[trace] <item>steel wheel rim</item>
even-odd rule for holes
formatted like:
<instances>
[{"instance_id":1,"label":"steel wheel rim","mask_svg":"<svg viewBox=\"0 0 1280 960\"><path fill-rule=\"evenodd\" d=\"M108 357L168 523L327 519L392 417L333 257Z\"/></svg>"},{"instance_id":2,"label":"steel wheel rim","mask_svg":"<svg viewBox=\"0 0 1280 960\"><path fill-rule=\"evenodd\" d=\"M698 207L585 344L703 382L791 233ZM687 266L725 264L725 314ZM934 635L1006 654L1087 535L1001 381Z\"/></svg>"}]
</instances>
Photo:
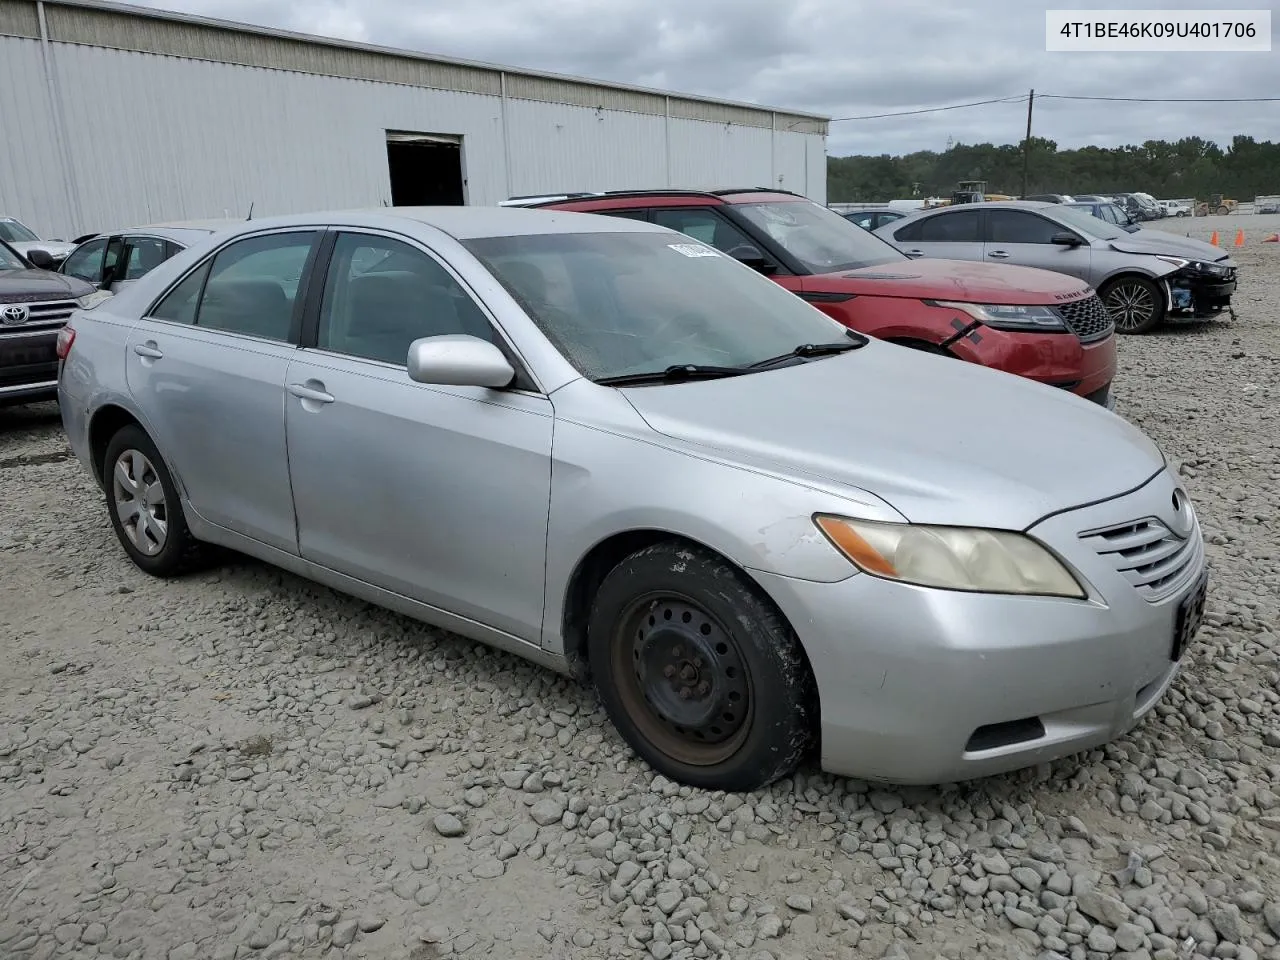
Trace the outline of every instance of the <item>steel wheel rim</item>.
<instances>
[{"instance_id":1,"label":"steel wheel rim","mask_svg":"<svg viewBox=\"0 0 1280 960\"><path fill-rule=\"evenodd\" d=\"M630 603L620 618L613 646L613 673L625 710L646 740L672 759L691 766L710 766L724 762L738 751L750 732L754 711L750 674L738 644L724 626L698 602L677 593L650 593Z\"/></svg>"},{"instance_id":2,"label":"steel wheel rim","mask_svg":"<svg viewBox=\"0 0 1280 960\"><path fill-rule=\"evenodd\" d=\"M1149 289L1143 285L1135 283L1120 283L1107 294L1106 306L1117 328L1124 330L1138 329L1155 315L1156 306L1154 297Z\"/></svg>"},{"instance_id":3,"label":"steel wheel rim","mask_svg":"<svg viewBox=\"0 0 1280 960\"><path fill-rule=\"evenodd\" d=\"M168 525L167 499L156 468L144 453L130 449L122 452L116 460L112 473L112 494L117 517L128 541L144 556L155 556L162 551L167 541Z\"/></svg>"}]
</instances>

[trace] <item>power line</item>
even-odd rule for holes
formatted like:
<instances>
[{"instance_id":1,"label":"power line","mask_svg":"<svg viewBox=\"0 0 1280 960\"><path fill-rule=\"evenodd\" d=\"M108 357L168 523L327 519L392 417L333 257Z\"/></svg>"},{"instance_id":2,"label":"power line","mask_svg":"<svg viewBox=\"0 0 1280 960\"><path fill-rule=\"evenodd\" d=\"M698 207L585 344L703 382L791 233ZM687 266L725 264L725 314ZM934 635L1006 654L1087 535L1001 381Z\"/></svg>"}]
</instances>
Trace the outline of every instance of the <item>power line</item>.
<instances>
[{"instance_id":1,"label":"power line","mask_svg":"<svg viewBox=\"0 0 1280 960\"><path fill-rule=\"evenodd\" d=\"M1127 102L1144 103L1243 103L1266 102L1280 102L1280 97L1232 98L1138 98L1039 94L1040 98L1067 100Z\"/></svg>"},{"instance_id":2,"label":"power line","mask_svg":"<svg viewBox=\"0 0 1280 960\"><path fill-rule=\"evenodd\" d=\"M1152 98L1038 94L1036 98L1061 100L1148 103L1251 103L1280 102L1280 97L1220 98ZM928 108L868 115L832 118L830 122L846 122L928 114L1000 103L1019 103L1028 101L1027 94Z\"/></svg>"},{"instance_id":3,"label":"power line","mask_svg":"<svg viewBox=\"0 0 1280 960\"><path fill-rule=\"evenodd\" d=\"M869 115L838 118L832 118L831 122L855 121L934 113L998 103L1014 103L1026 101L1028 95L1015 96L930 108Z\"/></svg>"}]
</instances>

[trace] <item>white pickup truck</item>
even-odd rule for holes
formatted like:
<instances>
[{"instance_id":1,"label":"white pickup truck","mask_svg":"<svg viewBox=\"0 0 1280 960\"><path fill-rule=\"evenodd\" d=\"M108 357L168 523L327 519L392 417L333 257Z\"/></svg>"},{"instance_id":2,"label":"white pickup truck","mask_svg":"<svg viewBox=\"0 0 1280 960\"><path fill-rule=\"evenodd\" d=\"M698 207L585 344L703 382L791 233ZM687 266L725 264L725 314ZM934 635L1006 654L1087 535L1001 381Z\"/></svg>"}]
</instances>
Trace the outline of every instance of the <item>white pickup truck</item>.
<instances>
[{"instance_id":1,"label":"white pickup truck","mask_svg":"<svg viewBox=\"0 0 1280 960\"><path fill-rule=\"evenodd\" d=\"M1194 200L1190 199L1178 199L1176 200L1159 200L1158 203L1166 212L1168 216L1181 217L1186 217L1193 216L1194 206Z\"/></svg>"}]
</instances>

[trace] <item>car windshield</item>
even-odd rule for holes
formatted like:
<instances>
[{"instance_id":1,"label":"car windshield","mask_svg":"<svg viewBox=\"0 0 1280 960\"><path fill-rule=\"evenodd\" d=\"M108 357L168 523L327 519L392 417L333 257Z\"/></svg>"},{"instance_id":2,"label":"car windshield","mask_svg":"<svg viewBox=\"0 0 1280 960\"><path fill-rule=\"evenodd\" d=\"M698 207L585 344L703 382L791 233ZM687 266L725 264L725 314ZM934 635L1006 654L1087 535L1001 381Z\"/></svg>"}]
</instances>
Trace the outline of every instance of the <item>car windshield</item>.
<instances>
[{"instance_id":1,"label":"car windshield","mask_svg":"<svg viewBox=\"0 0 1280 960\"><path fill-rule=\"evenodd\" d=\"M0 219L0 240L8 242L31 242L39 239L35 234L18 221L10 219Z\"/></svg>"},{"instance_id":2,"label":"car windshield","mask_svg":"<svg viewBox=\"0 0 1280 960\"><path fill-rule=\"evenodd\" d=\"M677 365L741 367L784 355L800 345L848 340L843 326L764 276L697 240L663 232L546 234L476 239L463 242L516 299L553 344L578 371L592 380L664 370Z\"/></svg>"},{"instance_id":3,"label":"car windshield","mask_svg":"<svg viewBox=\"0 0 1280 960\"><path fill-rule=\"evenodd\" d=\"M734 204L733 209L766 234L811 272L821 274L880 265L907 259L899 250L833 211L810 201L801 199L796 201L756 202Z\"/></svg>"},{"instance_id":4,"label":"car windshield","mask_svg":"<svg viewBox=\"0 0 1280 960\"><path fill-rule=\"evenodd\" d=\"M1042 211L1070 227L1098 239L1109 240L1127 237L1128 233L1118 226L1105 221L1082 209L1057 205L1050 211Z\"/></svg>"},{"instance_id":5,"label":"car windshield","mask_svg":"<svg viewBox=\"0 0 1280 960\"><path fill-rule=\"evenodd\" d=\"M0 270L16 270L27 269L26 265L14 250L4 243L0 242Z\"/></svg>"}]
</instances>

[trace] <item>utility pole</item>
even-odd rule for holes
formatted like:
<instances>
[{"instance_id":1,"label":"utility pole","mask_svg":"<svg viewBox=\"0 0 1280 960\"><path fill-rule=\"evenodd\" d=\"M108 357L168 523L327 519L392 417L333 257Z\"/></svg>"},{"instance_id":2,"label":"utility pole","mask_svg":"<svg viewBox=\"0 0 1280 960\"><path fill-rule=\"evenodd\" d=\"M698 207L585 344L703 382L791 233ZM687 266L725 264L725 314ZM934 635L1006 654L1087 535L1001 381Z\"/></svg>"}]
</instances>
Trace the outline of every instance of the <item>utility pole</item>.
<instances>
[{"instance_id":1,"label":"utility pole","mask_svg":"<svg viewBox=\"0 0 1280 960\"><path fill-rule=\"evenodd\" d=\"M1028 192L1029 158L1032 124L1032 115L1034 100L1034 89L1032 88L1029 94L1027 116L1026 133L1023 148L1022 199L1026 198Z\"/></svg>"}]
</instances>

